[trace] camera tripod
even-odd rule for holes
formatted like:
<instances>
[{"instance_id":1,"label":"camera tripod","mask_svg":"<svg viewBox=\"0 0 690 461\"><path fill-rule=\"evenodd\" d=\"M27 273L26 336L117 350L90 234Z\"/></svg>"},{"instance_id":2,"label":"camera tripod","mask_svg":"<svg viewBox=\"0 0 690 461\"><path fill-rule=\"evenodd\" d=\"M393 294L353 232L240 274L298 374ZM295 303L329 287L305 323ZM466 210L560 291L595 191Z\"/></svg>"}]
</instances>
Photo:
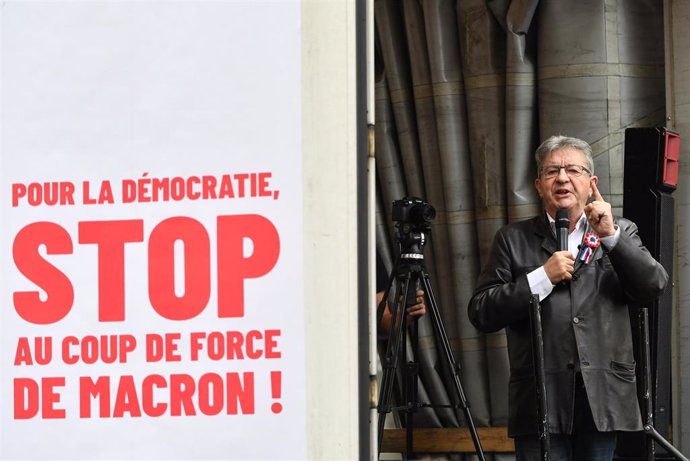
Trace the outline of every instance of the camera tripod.
<instances>
[{"instance_id":1,"label":"camera tripod","mask_svg":"<svg viewBox=\"0 0 690 461\"><path fill-rule=\"evenodd\" d=\"M398 279L395 301L390 304L391 323L383 366L383 372L379 400L378 440L379 454L383 436L386 415L393 409L392 398L393 387L399 362L405 356L408 325L405 307L415 303L417 286L424 290L425 301L436 338L440 341L442 348L441 353L448 370L452 373L457 400L457 404L450 407L462 409L475 447L476 453L480 461L486 461L482 448L458 374L458 365L455 360L440 316L437 303L432 290L429 275L423 264L424 257L421 250L425 237L423 231L402 236L401 242L413 242L410 246L402 249L390 275L387 289L377 311L378 322L380 323L385 305L394 280ZM416 409L431 405L418 402L417 388L418 376L418 365L415 361L417 350L417 322L411 325L410 337L412 341L413 360L408 361L402 374L403 388L402 401L406 403L394 409L406 412L406 456L414 454L413 427L413 419Z\"/></svg>"}]
</instances>

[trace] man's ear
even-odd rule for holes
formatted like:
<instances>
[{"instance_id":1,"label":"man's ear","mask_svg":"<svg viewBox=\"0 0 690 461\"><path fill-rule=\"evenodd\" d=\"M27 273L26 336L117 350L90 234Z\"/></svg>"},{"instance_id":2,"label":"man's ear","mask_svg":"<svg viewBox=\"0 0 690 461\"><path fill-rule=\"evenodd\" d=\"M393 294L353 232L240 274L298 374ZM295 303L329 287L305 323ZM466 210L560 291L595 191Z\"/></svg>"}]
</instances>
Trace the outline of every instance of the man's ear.
<instances>
[{"instance_id":1,"label":"man's ear","mask_svg":"<svg viewBox=\"0 0 690 461\"><path fill-rule=\"evenodd\" d=\"M540 186L540 179L538 178L537 177L534 181L534 186L540 198L543 198L541 193Z\"/></svg>"},{"instance_id":2,"label":"man's ear","mask_svg":"<svg viewBox=\"0 0 690 461\"><path fill-rule=\"evenodd\" d=\"M593 194L592 184L597 185L598 185L598 176L592 176L590 179L590 185L589 190L588 197L591 198Z\"/></svg>"}]
</instances>

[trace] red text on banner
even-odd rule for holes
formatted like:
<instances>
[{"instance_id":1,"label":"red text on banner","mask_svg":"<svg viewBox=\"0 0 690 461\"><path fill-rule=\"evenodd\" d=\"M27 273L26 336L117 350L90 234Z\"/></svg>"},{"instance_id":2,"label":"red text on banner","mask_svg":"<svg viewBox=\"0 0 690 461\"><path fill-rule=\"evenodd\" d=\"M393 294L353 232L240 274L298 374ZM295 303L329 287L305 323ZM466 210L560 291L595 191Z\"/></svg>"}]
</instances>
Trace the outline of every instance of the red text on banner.
<instances>
[{"instance_id":1,"label":"red text on banner","mask_svg":"<svg viewBox=\"0 0 690 461\"><path fill-rule=\"evenodd\" d=\"M206 308L210 296L212 255L208 231L202 223L190 217L172 217L162 221L153 228L148 238L148 258L149 298L152 308L162 317L173 320L186 320L197 316ZM255 214L218 216L216 222L217 283L218 287L217 312L220 318L244 317L244 283L246 279L264 276L276 265L280 251L280 237L274 225L268 218ZM40 254L39 249L44 246L46 255L68 255L73 253L73 242L69 233L61 225L51 222L34 222L23 227L14 238L13 257L16 267L25 277L43 290L47 296L42 300L39 291L14 291L13 296L15 310L27 323L48 324L58 322L70 312L74 301L74 289L69 277ZM144 242L144 221L140 219L126 220L79 222L78 240L79 244L95 244L99 250L96 268L98 275L98 320L104 322L125 320L125 245ZM175 244L178 240L184 243L184 295L175 294ZM245 238L252 242L253 252L245 257Z\"/></svg>"}]
</instances>

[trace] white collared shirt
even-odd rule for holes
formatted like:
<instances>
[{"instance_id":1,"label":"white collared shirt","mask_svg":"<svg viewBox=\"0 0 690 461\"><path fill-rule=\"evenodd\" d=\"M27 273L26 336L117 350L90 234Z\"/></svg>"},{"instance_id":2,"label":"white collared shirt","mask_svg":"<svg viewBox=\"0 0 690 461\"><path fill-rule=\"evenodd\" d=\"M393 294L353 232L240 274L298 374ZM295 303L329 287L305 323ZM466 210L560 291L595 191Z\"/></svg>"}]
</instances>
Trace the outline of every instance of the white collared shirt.
<instances>
[{"instance_id":1,"label":"white collared shirt","mask_svg":"<svg viewBox=\"0 0 690 461\"><path fill-rule=\"evenodd\" d=\"M553 290L553 285L546 274L543 265L527 274L528 283L532 293L538 295L540 300L545 299ZM568 235L568 249L576 258L581 246L587 226L587 219L584 212L578 221L574 230ZM615 246L619 239L620 235L620 227L616 225L616 230L613 236L601 237L601 242L609 251ZM547 212L547 216L551 228L555 236L555 220Z\"/></svg>"}]
</instances>

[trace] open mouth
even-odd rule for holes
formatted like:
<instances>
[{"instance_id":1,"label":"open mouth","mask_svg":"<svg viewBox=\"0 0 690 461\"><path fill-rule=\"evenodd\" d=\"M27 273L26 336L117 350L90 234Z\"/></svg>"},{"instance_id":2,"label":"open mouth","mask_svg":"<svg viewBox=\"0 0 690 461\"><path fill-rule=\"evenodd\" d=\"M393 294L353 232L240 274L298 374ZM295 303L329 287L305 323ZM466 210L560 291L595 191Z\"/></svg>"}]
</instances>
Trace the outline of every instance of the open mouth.
<instances>
[{"instance_id":1,"label":"open mouth","mask_svg":"<svg viewBox=\"0 0 690 461\"><path fill-rule=\"evenodd\" d=\"M567 189L557 189L555 192L556 197L564 197L570 194L572 192Z\"/></svg>"}]
</instances>

